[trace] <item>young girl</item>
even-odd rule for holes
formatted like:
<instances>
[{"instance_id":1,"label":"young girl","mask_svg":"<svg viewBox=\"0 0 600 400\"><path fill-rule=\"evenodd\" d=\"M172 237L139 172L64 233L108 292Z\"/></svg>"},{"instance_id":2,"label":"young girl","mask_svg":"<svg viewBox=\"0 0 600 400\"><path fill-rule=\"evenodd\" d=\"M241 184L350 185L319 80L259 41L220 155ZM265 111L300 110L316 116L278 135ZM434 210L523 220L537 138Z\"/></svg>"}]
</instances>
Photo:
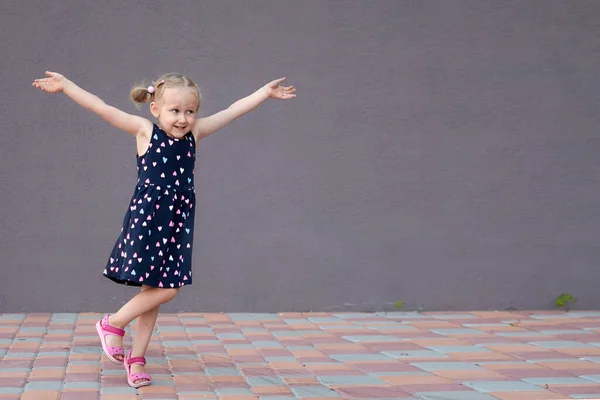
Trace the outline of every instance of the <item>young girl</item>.
<instances>
[{"instance_id":1,"label":"young girl","mask_svg":"<svg viewBox=\"0 0 600 400\"><path fill-rule=\"evenodd\" d=\"M150 112L157 120L157 125L144 118L126 113L111 106L58 73L46 71L47 78L34 80L33 86L50 93L62 92L80 105L96 113L114 126L134 136L136 140L138 180L118 238L111 253L103 275L117 283L141 287L141 291L114 314L104 316L96 325L104 352L111 362L124 364L129 385L136 388L149 385L152 379L143 369L146 362L144 357L161 305L173 299L181 286L192 284L191 262L193 239L195 203L194 180L195 151L197 142L224 127L237 118L252 110L269 98L288 99L296 97L294 88L279 85L285 78L272 81L248 96L237 101L224 110L204 118L197 118L201 100L198 88L192 80L180 74L167 74L159 78L149 87L134 87L129 95L136 104L150 102ZM131 350L125 355L122 345L125 327L137 317L137 327Z\"/></svg>"}]
</instances>

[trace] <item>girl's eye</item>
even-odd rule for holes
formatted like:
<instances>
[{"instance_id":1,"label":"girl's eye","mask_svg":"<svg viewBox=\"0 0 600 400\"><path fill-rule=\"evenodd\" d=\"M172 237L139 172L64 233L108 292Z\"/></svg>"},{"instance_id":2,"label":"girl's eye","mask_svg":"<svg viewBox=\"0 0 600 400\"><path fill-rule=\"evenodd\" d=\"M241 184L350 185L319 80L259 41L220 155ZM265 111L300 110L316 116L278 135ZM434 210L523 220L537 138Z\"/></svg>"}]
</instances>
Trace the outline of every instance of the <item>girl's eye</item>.
<instances>
[{"instance_id":1,"label":"girl's eye","mask_svg":"<svg viewBox=\"0 0 600 400\"><path fill-rule=\"evenodd\" d=\"M193 114L193 111L189 110L186 112L189 114Z\"/></svg>"},{"instance_id":2,"label":"girl's eye","mask_svg":"<svg viewBox=\"0 0 600 400\"><path fill-rule=\"evenodd\" d=\"M177 113L178 111L179 110L176 109L172 110L172 112Z\"/></svg>"}]
</instances>

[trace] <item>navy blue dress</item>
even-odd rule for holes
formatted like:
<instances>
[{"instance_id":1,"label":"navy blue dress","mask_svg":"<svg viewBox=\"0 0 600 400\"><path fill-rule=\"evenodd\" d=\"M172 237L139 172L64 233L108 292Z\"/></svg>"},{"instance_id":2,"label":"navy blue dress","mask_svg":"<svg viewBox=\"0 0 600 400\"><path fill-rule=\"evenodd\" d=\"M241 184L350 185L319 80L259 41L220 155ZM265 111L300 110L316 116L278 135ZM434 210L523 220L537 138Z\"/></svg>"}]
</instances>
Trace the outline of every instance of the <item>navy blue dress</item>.
<instances>
[{"instance_id":1,"label":"navy blue dress","mask_svg":"<svg viewBox=\"0 0 600 400\"><path fill-rule=\"evenodd\" d=\"M103 275L117 283L135 286L145 285L162 288L178 288L192 283L191 261L193 241L195 206L194 175L195 153L195 141L191 131L179 140L169 136L154 123L151 139L147 152L142 156L137 156L138 181L129 208L126 213L120 235L114 246L105 269Z\"/></svg>"}]
</instances>

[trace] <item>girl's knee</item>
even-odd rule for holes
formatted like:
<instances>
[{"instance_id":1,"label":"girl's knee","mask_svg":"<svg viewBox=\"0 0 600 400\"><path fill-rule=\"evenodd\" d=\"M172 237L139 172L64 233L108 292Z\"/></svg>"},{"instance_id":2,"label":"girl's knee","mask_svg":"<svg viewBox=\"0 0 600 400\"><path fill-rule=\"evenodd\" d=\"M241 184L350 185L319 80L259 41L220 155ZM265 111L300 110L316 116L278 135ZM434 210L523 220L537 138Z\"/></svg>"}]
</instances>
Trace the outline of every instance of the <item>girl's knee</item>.
<instances>
[{"instance_id":1,"label":"girl's knee","mask_svg":"<svg viewBox=\"0 0 600 400\"><path fill-rule=\"evenodd\" d=\"M163 303L165 303L170 301L174 299L178 293L179 289L180 288L169 288L165 289L159 289L163 296Z\"/></svg>"}]
</instances>

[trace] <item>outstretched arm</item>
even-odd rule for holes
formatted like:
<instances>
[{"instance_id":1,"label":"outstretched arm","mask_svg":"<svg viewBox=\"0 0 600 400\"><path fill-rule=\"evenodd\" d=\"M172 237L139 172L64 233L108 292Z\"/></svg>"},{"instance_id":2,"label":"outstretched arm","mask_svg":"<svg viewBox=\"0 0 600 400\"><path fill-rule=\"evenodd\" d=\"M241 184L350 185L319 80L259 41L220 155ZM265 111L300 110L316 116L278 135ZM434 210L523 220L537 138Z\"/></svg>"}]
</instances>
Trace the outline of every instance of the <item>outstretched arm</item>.
<instances>
[{"instance_id":1,"label":"outstretched arm","mask_svg":"<svg viewBox=\"0 0 600 400\"><path fill-rule=\"evenodd\" d=\"M194 137L198 140L211 134L226 126L234 120L251 111L269 98L282 99L289 99L297 97L294 93L297 90L291 86L286 87L278 85L286 78L281 78L270 82L252 94L237 101L226 109L207 117L197 119L194 125L193 131Z\"/></svg>"},{"instance_id":2,"label":"outstretched arm","mask_svg":"<svg viewBox=\"0 0 600 400\"><path fill-rule=\"evenodd\" d=\"M81 88L60 74L54 72L46 71L47 78L37 79L33 82L33 86L50 93L57 93L62 92L78 104L97 114L114 126L122 130L135 136L148 130L151 125L150 121L138 116L132 115L124 112L112 106L107 105L104 101L95 95Z\"/></svg>"}]
</instances>

